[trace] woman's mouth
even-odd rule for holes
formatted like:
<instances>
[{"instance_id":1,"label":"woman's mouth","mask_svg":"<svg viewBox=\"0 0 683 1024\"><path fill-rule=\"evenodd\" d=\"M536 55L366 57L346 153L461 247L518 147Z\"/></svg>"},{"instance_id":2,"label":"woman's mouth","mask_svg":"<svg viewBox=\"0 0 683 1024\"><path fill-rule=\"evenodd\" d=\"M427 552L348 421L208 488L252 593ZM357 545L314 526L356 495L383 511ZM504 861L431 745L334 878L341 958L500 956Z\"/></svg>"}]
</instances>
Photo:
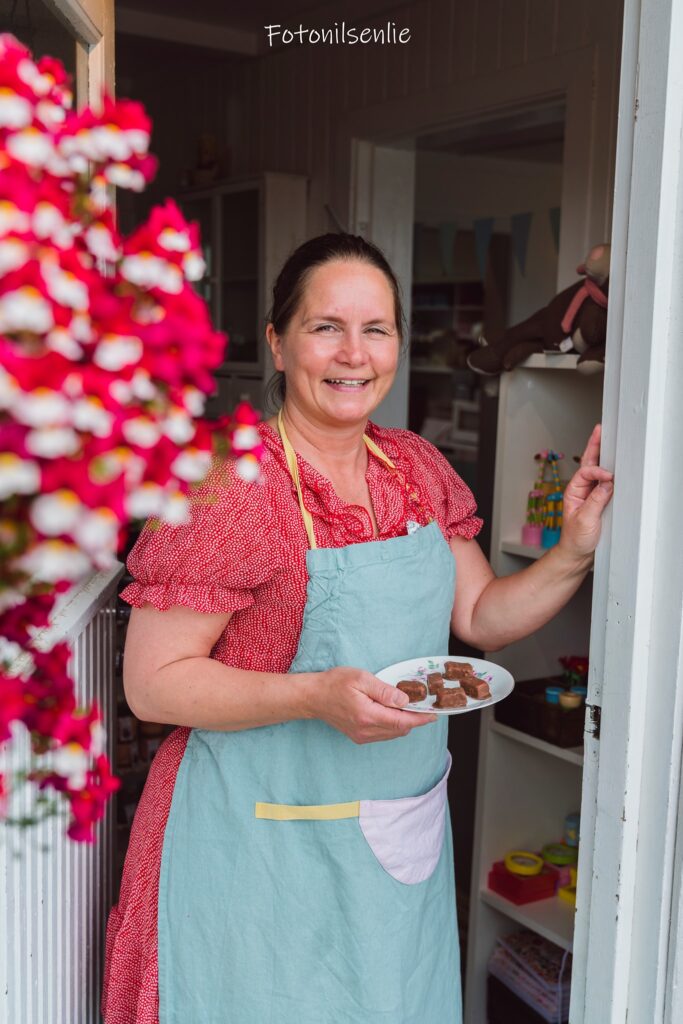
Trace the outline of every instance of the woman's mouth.
<instances>
[{"instance_id":1,"label":"woman's mouth","mask_svg":"<svg viewBox=\"0 0 683 1024\"><path fill-rule=\"evenodd\" d=\"M335 390L340 391L358 391L363 389L370 381L369 379L337 378L331 378L323 381L328 385Z\"/></svg>"}]
</instances>

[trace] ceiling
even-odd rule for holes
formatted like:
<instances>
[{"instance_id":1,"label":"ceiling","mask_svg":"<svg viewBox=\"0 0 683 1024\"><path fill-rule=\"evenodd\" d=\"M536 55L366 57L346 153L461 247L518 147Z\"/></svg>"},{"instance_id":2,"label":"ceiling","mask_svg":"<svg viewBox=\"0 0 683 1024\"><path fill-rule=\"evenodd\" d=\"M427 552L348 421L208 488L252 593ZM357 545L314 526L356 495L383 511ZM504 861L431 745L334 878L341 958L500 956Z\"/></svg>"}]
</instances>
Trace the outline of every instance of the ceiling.
<instances>
[{"instance_id":1,"label":"ceiling","mask_svg":"<svg viewBox=\"0 0 683 1024\"><path fill-rule=\"evenodd\" d=\"M562 164L563 155L565 111L564 105L558 103L521 111L501 117L456 126L420 137L417 141L418 149L468 156L476 155L511 160L530 160L538 162Z\"/></svg>"},{"instance_id":2,"label":"ceiling","mask_svg":"<svg viewBox=\"0 0 683 1024\"><path fill-rule=\"evenodd\" d=\"M318 24L327 25L342 21L369 20L381 13L394 11L408 0L337 0L333 3L326 3L321 0L251 0L247 3L242 0L193 0L190 6L186 0L116 0L116 8L124 8L158 15L214 24L246 31L261 32L266 24L298 25L300 20L312 27ZM314 14L319 17L313 22Z\"/></svg>"}]
</instances>

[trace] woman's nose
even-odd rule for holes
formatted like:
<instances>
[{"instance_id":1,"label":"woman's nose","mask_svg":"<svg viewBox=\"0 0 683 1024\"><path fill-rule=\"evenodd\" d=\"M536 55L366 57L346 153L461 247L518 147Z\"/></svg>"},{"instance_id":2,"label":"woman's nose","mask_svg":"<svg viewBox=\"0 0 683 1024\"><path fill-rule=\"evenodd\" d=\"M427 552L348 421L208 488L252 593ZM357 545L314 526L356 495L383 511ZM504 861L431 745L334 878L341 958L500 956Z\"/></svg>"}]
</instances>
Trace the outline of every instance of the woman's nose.
<instances>
[{"instance_id":1,"label":"woman's nose","mask_svg":"<svg viewBox=\"0 0 683 1024\"><path fill-rule=\"evenodd\" d=\"M344 362L352 366L365 364L367 357L367 348L365 338L362 332L350 329L345 331L338 354L339 358Z\"/></svg>"}]
</instances>

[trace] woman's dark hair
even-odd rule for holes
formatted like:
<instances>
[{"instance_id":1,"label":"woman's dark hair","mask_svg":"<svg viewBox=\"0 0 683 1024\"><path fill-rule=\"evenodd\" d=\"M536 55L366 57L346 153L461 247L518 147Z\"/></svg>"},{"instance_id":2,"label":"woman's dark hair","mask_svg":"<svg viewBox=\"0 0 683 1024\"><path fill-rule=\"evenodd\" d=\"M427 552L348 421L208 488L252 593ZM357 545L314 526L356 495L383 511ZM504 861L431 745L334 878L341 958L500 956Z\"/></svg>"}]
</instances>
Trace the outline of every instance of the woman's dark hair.
<instances>
[{"instance_id":1,"label":"woman's dark hair","mask_svg":"<svg viewBox=\"0 0 683 1024\"><path fill-rule=\"evenodd\" d=\"M397 277L380 249L360 236L346 233L328 233L308 240L297 248L287 259L274 283L272 305L268 318L278 335L284 334L300 304L311 273L318 267L335 260L357 260L375 267L384 274L393 292L395 317L399 337L403 343L405 320ZM285 374L277 371L268 382L265 394L265 403L267 408L277 408L284 400L286 392Z\"/></svg>"}]
</instances>

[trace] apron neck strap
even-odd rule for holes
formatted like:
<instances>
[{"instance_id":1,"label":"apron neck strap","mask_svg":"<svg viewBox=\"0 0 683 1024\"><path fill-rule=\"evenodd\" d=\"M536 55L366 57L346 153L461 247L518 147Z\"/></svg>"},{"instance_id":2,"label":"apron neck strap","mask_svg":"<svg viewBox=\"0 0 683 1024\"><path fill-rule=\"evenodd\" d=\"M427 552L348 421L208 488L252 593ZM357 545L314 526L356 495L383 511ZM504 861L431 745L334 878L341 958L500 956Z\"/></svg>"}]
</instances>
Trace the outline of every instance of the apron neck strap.
<instances>
[{"instance_id":1,"label":"apron neck strap","mask_svg":"<svg viewBox=\"0 0 683 1024\"><path fill-rule=\"evenodd\" d=\"M282 410L281 408L278 413L277 423L284 450L289 471L296 488L297 494L302 516L308 537L311 550L317 548L312 517L304 502L296 454L287 435L284 425ZM363 439L368 449L389 468L395 471L395 465L368 436L364 434Z\"/></svg>"}]
</instances>

